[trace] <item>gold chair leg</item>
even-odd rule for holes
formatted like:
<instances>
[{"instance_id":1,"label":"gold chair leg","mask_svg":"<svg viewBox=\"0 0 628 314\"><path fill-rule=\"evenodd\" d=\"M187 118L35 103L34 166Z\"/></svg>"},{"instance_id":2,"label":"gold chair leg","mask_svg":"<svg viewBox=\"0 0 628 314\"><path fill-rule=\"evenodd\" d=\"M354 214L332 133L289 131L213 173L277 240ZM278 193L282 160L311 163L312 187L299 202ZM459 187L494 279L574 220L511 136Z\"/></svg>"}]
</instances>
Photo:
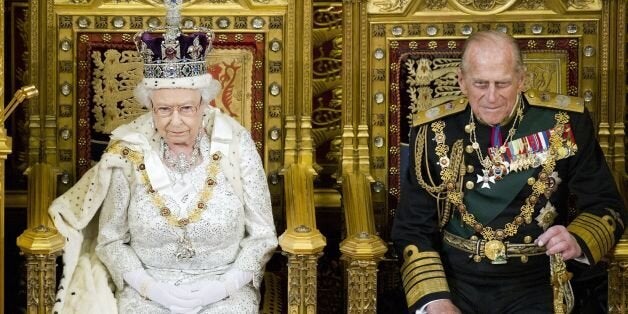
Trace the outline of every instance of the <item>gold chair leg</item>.
<instances>
[{"instance_id":1,"label":"gold chair leg","mask_svg":"<svg viewBox=\"0 0 628 314\"><path fill-rule=\"evenodd\" d=\"M358 234L348 238L340 244L340 249L343 254L341 259L345 261L347 268L347 292L348 296L347 307L347 313L352 314L375 314L377 311L377 271L378 265L387 250L385 243L377 235L371 235L366 232L362 232Z\"/></svg>"},{"instance_id":2,"label":"gold chair leg","mask_svg":"<svg viewBox=\"0 0 628 314\"><path fill-rule=\"evenodd\" d=\"M57 231L42 225L35 228L26 230L23 234L18 237L17 243L26 258L27 280L27 314L45 314L50 313L55 302L56 288L56 258L61 255L63 244L63 239Z\"/></svg>"},{"instance_id":3,"label":"gold chair leg","mask_svg":"<svg viewBox=\"0 0 628 314\"><path fill-rule=\"evenodd\" d=\"M613 313L622 314L628 312L628 299L627 301L628 293L628 261L614 261L609 265L608 278L608 313Z\"/></svg>"},{"instance_id":4,"label":"gold chair leg","mask_svg":"<svg viewBox=\"0 0 628 314\"><path fill-rule=\"evenodd\" d=\"M288 313L293 314L313 314L317 313L317 262L322 253L310 254L294 254L283 252L288 258Z\"/></svg>"}]
</instances>

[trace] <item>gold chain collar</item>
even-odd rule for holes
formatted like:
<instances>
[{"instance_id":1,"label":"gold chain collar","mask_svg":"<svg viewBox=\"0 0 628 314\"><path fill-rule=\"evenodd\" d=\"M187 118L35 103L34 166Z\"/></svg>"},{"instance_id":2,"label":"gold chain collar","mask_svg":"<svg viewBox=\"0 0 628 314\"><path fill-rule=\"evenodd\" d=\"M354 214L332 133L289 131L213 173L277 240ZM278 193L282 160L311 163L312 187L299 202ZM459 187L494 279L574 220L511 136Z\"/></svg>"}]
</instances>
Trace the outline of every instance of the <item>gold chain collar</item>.
<instances>
[{"instance_id":1,"label":"gold chain collar","mask_svg":"<svg viewBox=\"0 0 628 314\"><path fill-rule=\"evenodd\" d=\"M200 220L202 213L206 210L208 201L211 197L217 182L216 178L219 168L219 163L223 155L219 152L213 153L207 167L207 177L204 187L195 203L195 207L189 213L187 217L179 217L172 214L171 210L167 207L163 196L152 188L145 166L143 162L144 158L143 154L118 144L114 144L107 149L107 152L120 155L124 158L132 162L136 169L140 174L141 181L151 197L151 200L154 206L159 209L160 215L164 217L170 225L182 228L193 222Z\"/></svg>"},{"instance_id":2,"label":"gold chain collar","mask_svg":"<svg viewBox=\"0 0 628 314\"><path fill-rule=\"evenodd\" d=\"M456 181L448 177L449 171L441 171L441 177L443 184L447 191L447 199L461 215L463 222L479 233L487 243L488 246L494 248L494 252L486 255L493 261L497 259L504 258L499 252L505 247L502 241L507 237L512 237L518 232L518 228L524 223L529 224L532 222L532 217L534 212L534 208L540 197L549 187L549 178L555 167L559 154L559 150L562 146L562 136L565 124L569 122L569 117L565 112L560 112L555 115L556 123L554 131L550 137L550 153L544 164L536 180L532 179L527 181L532 187L532 193L526 199L520 210L520 214L515 217L512 222L505 224L504 228L495 230L491 227L485 226L477 220L473 214L468 211L466 206L463 202L464 193L461 191L456 191ZM433 130L436 134L435 138L444 138L444 125L437 125L433 124ZM442 158L448 148L439 148L436 153Z\"/></svg>"},{"instance_id":3,"label":"gold chain collar","mask_svg":"<svg viewBox=\"0 0 628 314\"><path fill-rule=\"evenodd\" d=\"M548 187L548 180L555 167L559 147L562 147L562 135L564 128L564 124L568 122L569 118L565 113L561 112L556 115L556 125L550 139L550 154L543 165L543 169L540 172L537 179L529 182L532 186L532 194L526 198L525 204L521 208L521 213L515 217L513 221L505 225L503 229L494 230L490 227L483 226L475 217L472 213L468 212L466 206L463 202L463 193L452 191L448 194L448 199L456 208L461 214L464 222L482 235L483 238L488 241L496 239L500 241L509 236L513 236L517 233L518 229L524 222L528 224L532 222L532 216L534 212L534 208L540 197Z\"/></svg>"}]
</instances>

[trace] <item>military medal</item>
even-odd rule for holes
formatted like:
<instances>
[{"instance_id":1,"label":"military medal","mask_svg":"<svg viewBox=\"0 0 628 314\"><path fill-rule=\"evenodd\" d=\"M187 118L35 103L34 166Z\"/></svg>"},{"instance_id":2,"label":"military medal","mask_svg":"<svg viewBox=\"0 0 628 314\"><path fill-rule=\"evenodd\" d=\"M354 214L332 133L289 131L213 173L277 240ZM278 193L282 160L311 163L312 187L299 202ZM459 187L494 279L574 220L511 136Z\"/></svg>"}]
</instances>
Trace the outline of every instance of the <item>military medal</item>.
<instances>
[{"instance_id":1,"label":"military medal","mask_svg":"<svg viewBox=\"0 0 628 314\"><path fill-rule=\"evenodd\" d=\"M470 114L470 121L465 127L465 132L469 133L469 139L470 143L467 150L468 153L475 151L481 165L483 166L482 175L477 174L477 183L482 183L480 187L490 189L490 184L500 180L518 165L513 165L507 160L513 160L506 157L511 156L513 148L508 146L512 138L516 132L516 129L523 117L523 103L519 96L516 106L516 112L513 123L505 140L501 142L500 132L496 130L495 135L495 147L489 147L487 155L485 157L477 140L475 119L473 113ZM499 126L495 128L499 130Z\"/></svg>"},{"instance_id":2,"label":"military medal","mask_svg":"<svg viewBox=\"0 0 628 314\"><path fill-rule=\"evenodd\" d=\"M481 170L483 171L483 175L481 175L477 174L477 182L475 183L482 183L481 188L486 188L490 189L490 187L489 182L494 184L495 182L495 177L491 175L490 174L489 170Z\"/></svg>"}]
</instances>

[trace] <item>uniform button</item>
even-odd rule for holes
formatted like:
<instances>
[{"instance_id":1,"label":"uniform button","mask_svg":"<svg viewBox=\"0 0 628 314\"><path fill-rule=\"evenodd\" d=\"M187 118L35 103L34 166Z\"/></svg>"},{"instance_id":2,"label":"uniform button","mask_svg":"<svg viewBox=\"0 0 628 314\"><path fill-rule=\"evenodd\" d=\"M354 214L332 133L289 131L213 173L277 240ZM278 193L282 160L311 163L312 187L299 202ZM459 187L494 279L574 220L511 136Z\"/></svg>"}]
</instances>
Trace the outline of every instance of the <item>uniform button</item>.
<instances>
[{"instance_id":1,"label":"uniform button","mask_svg":"<svg viewBox=\"0 0 628 314\"><path fill-rule=\"evenodd\" d=\"M465 183L465 187L470 190L471 189L475 188L474 187L474 183L472 181L468 181Z\"/></svg>"}]
</instances>

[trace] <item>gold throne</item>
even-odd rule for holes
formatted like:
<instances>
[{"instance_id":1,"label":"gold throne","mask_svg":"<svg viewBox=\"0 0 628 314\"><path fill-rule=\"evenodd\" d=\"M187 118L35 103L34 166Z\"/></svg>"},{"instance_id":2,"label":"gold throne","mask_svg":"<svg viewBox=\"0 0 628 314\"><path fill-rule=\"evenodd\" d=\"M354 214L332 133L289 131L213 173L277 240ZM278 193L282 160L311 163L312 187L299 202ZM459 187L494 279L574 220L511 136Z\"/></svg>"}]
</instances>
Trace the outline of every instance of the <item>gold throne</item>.
<instances>
[{"instance_id":1,"label":"gold throne","mask_svg":"<svg viewBox=\"0 0 628 314\"><path fill-rule=\"evenodd\" d=\"M159 1L116 2L106 1L60 3L34 1L30 5L31 15L30 26L37 31L32 33L32 66L42 62L48 66L33 70L31 79L42 88L40 103L33 106L31 137L29 179L29 228L18 239L18 245L25 254L27 266L28 313L49 312L55 302L56 282L55 263L63 248L63 240L46 214L49 202L65 191L96 163L106 147L112 130L146 112L133 97L133 90L142 75L142 63L132 38L139 30L163 25L165 9ZM208 57L209 72L222 86L221 92L211 104L238 120L250 131L268 175L277 232L285 229L283 192L278 175L282 167L283 123L280 113L284 102L285 60L287 1L276 0L250 4L208 4L197 1L184 1L182 25L183 31L199 26L213 29L216 34L213 50ZM281 266L274 272L266 272L262 311L268 313L281 312L285 289L281 289L283 279Z\"/></svg>"},{"instance_id":2,"label":"gold throne","mask_svg":"<svg viewBox=\"0 0 628 314\"><path fill-rule=\"evenodd\" d=\"M339 248L347 262L346 309L348 313L372 313L387 309L378 303L399 286L394 255L384 253L399 194L398 181L402 143L407 130L407 113L424 110L457 94L452 75L462 40L473 31L485 29L504 30L516 36L524 48L534 87L584 97L597 125L599 140L620 186L626 186L625 151L626 84L625 80L626 2L606 0L518 0L489 1L453 0L346 0L339 1L290 0L184 0L184 26L206 25L217 31L215 58L210 60L229 94L222 93L215 105L235 114L253 133L269 179L278 234L283 233L281 245L287 260L287 281L271 277L277 284L265 292L285 297L285 304L265 307L267 312L313 313L317 311L317 260L327 241L316 227L315 204L344 209L346 237ZM28 228L19 242L28 262L28 313L45 312L54 304L56 258L63 245L48 219L46 209L52 199L73 184L98 156L110 129L141 110L129 98L137 65L131 38L136 31L163 23L163 10L156 0L115 1L111 0L33 0L29 2L30 70L27 81L38 86L41 95L29 106L29 197ZM622 240L609 267L609 311L620 314L627 311L626 273L628 266L628 240ZM314 188L312 181L320 165L316 165L314 153L330 143L339 159L337 178L342 192ZM335 59L343 72L317 78L314 56L329 38L333 38ZM331 90L338 128L317 128L315 98ZM438 77L439 85L421 84L423 74ZM312 24L320 23L320 29L312 30ZM318 22L313 9L323 17Z\"/></svg>"}]
</instances>

